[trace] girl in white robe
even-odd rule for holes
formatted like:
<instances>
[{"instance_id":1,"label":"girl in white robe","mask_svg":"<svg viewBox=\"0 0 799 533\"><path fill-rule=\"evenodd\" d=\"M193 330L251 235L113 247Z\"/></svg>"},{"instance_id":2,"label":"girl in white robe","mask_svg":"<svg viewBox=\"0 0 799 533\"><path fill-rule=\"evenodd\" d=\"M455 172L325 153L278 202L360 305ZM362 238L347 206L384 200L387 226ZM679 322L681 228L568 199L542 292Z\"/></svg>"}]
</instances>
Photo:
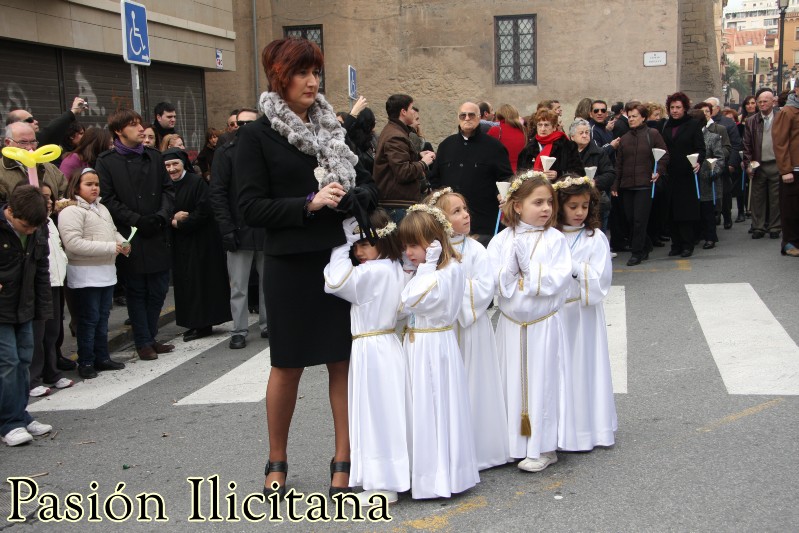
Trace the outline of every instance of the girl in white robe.
<instances>
[{"instance_id":1,"label":"girl in white robe","mask_svg":"<svg viewBox=\"0 0 799 533\"><path fill-rule=\"evenodd\" d=\"M570 343L573 401L572 420L570 425L574 427L574 446L566 449L573 451L588 451L597 446L610 446L614 444L617 419L612 385L606 324L603 303L611 287L612 268L609 244L599 227L599 195L591 179L574 176L555 183L559 204L558 224L570 248L572 259L572 279L569 284L566 303L562 311L564 327Z\"/></svg>"},{"instance_id":2,"label":"girl in white robe","mask_svg":"<svg viewBox=\"0 0 799 533\"><path fill-rule=\"evenodd\" d=\"M517 466L523 471L539 472L557 461L556 449L564 444L563 438L572 432L561 425L569 419L570 401L568 347L559 312L564 303L568 283L571 278L571 260L564 236L552 226L556 211L554 192L544 173L529 171L518 176L511 185L503 210L507 228L493 238L488 248L498 285L500 317L496 329L497 345L507 404L509 449L511 457L523 459Z\"/></svg>"},{"instance_id":3,"label":"girl in white robe","mask_svg":"<svg viewBox=\"0 0 799 533\"><path fill-rule=\"evenodd\" d=\"M464 197L448 187L430 195L425 202L442 210L453 227L454 234L449 240L461 257L461 265L465 278L465 286L457 320L456 334L466 370L478 468L482 470L509 462L508 439L496 437L507 435L507 414L498 360L494 330L487 312L495 292L494 276L487 251L478 241L469 237L471 226L470 215Z\"/></svg>"},{"instance_id":4,"label":"girl in white robe","mask_svg":"<svg viewBox=\"0 0 799 533\"><path fill-rule=\"evenodd\" d=\"M357 495L362 506L370 506L374 493L380 493L390 502L397 501L399 493L410 489L410 462L407 444L407 409L410 405L410 387L404 353L395 331L398 310L405 279L400 260L401 251L395 225L384 210L378 209L371 216L371 222L379 237L374 247L360 237L360 230L354 217L343 221L347 243L332 250L330 262L324 269L325 291L351 302L351 329L353 338L348 381L348 406L351 455L350 487L362 486L364 491ZM354 267L349 254L354 245L353 253L360 264Z\"/></svg>"},{"instance_id":5,"label":"girl in white robe","mask_svg":"<svg viewBox=\"0 0 799 533\"><path fill-rule=\"evenodd\" d=\"M467 490L480 481L475 454L466 375L453 326L457 319L465 282L458 255L453 249L448 238L449 223L438 208L418 204L411 207L400 225L400 238L408 258L418 269L403 291L401 298L404 313L408 313L408 324L403 343L411 375L412 403L411 419L412 497L416 499L446 497Z\"/></svg>"}]
</instances>

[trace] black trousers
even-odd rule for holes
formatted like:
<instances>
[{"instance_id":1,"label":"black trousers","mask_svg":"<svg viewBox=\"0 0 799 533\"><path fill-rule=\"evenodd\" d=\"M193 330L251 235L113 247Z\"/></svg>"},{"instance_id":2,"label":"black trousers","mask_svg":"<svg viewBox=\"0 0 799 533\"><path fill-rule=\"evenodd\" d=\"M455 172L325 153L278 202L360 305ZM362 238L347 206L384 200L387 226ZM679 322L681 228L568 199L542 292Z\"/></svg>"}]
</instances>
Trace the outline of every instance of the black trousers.
<instances>
[{"instance_id":1,"label":"black trousers","mask_svg":"<svg viewBox=\"0 0 799 533\"><path fill-rule=\"evenodd\" d=\"M631 229L630 245L633 256L641 257L647 253L652 249L652 244L647 231L652 203L651 196L651 189L626 189L621 191L621 195L625 216Z\"/></svg>"},{"instance_id":2,"label":"black trousers","mask_svg":"<svg viewBox=\"0 0 799 533\"><path fill-rule=\"evenodd\" d=\"M30 368L30 387L35 388L43 383L51 384L56 382L63 377L56 364L58 356L56 346L62 321L61 308L59 304L61 297L61 287L51 287L53 303L53 318L45 320L33 320L34 345L32 362Z\"/></svg>"},{"instance_id":3,"label":"black trousers","mask_svg":"<svg viewBox=\"0 0 799 533\"><path fill-rule=\"evenodd\" d=\"M629 229L622 202L621 197L615 197L611 196L611 211L608 224L610 231L610 247L615 251L622 251L628 243L629 237Z\"/></svg>"},{"instance_id":4,"label":"black trousers","mask_svg":"<svg viewBox=\"0 0 799 533\"><path fill-rule=\"evenodd\" d=\"M718 240L715 221L715 207L713 201L700 201L700 237L706 241L717 242Z\"/></svg>"},{"instance_id":5,"label":"black trousers","mask_svg":"<svg viewBox=\"0 0 799 533\"><path fill-rule=\"evenodd\" d=\"M678 221L670 220L670 226L672 243L671 248L674 251L692 251L694 247L696 221Z\"/></svg>"},{"instance_id":6,"label":"black trousers","mask_svg":"<svg viewBox=\"0 0 799 533\"><path fill-rule=\"evenodd\" d=\"M720 207L720 211L723 218L724 223L731 223L732 219L731 215L732 209L732 198L734 194L734 180L726 168L722 176L722 198ZM719 206L715 206L717 211Z\"/></svg>"}]
</instances>

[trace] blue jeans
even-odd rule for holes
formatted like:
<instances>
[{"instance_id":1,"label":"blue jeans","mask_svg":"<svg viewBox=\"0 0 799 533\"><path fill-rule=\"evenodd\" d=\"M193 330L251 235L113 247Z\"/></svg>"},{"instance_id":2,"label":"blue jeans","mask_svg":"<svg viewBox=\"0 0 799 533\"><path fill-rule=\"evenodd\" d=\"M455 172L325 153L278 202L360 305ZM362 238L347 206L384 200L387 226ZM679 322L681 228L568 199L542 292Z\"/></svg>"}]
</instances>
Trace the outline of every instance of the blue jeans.
<instances>
[{"instance_id":1,"label":"blue jeans","mask_svg":"<svg viewBox=\"0 0 799 533\"><path fill-rule=\"evenodd\" d=\"M398 226L407 213L407 208L385 208L388 214L392 221L394 221Z\"/></svg>"},{"instance_id":2,"label":"blue jeans","mask_svg":"<svg viewBox=\"0 0 799 533\"><path fill-rule=\"evenodd\" d=\"M114 285L104 287L88 287L73 289L73 296L78 311L77 324L78 365L87 366L110 359L108 348L108 323L113 300Z\"/></svg>"},{"instance_id":3,"label":"blue jeans","mask_svg":"<svg viewBox=\"0 0 799 533\"><path fill-rule=\"evenodd\" d=\"M128 273L125 277L127 307L132 326L136 349L154 344L158 328L158 321L169 286L169 270L147 274L138 274Z\"/></svg>"},{"instance_id":4,"label":"blue jeans","mask_svg":"<svg viewBox=\"0 0 799 533\"><path fill-rule=\"evenodd\" d=\"M34 420L26 411L29 392L29 369L33 355L33 335L32 320L21 324L0 324L0 435L4 436L14 429L25 427Z\"/></svg>"}]
</instances>

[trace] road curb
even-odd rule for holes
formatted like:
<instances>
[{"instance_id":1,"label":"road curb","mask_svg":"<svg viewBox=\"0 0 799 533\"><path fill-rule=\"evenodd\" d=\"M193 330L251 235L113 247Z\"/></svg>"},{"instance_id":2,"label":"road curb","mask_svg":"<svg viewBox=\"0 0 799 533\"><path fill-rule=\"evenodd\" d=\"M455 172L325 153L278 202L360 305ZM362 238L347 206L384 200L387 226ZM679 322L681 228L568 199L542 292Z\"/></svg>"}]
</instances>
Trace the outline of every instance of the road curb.
<instances>
[{"instance_id":1,"label":"road curb","mask_svg":"<svg viewBox=\"0 0 799 533\"><path fill-rule=\"evenodd\" d=\"M109 353L113 353L126 347L133 343L133 334L131 326L123 326L108 334L108 345ZM158 323L159 328L171 323L175 320L175 307L171 306L163 309L160 315ZM135 352L132 357L136 357Z\"/></svg>"}]
</instances>

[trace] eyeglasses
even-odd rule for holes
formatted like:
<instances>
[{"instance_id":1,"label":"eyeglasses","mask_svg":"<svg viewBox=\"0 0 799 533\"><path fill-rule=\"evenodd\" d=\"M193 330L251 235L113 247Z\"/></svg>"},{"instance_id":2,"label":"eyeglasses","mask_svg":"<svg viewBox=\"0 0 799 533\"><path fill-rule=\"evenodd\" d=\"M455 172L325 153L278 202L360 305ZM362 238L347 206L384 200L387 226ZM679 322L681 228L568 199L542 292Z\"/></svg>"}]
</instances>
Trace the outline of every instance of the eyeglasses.
<instances>
[{"instance_id":1,"label":"eyeglasses","mask_svg":"<svg viewBox=\"0 0 799 533\"><path fill-rule=\"evenodd\" d=\"M607 112L607 108L603 108L601 109L593 109L592 112L595 113L605 113Z\"/></svg>"},{"instance_id":2,"label":"eyeglasses","mask_svg":"<svg viewBox=\"0 0 799 533\"><path fill-rule=\"evenodd\" d=\"M254 120L240 120L236 121L236 123L239 127L243 126L252 122L254 122Z\"/></svg>"},{"instance_id":3,"label":"eyeglasses","mask_svg":"<svg viewBox=\"0 0 799 533\"><path fill-rule=\"evenodd\" d=\"M35 140L31 141L19 141L12 138L8 139L15 143L22 146L28 146L34 148L38 146L39 142Z\"/></svg>"},{"instance_id":4,"label":"eyeglasses","mask_svg":"<svg viewBox=\"0 0 799 533\"><path fill-rule=\"evenodd\" d=\"M468 112L464 113L460 113L458 116L459 120L463 120L476 118L477 114L473 112Z\"/></svg>"},{"instance_id":5,"label":"eyeglasses","mask_svg":"<svg viewBox=\"0 0 799 533\"><path fill-rule=\"evenodd\" d=\"M22 120L22 122L25 122L31 124L35 122L37 120L32 116Z\"/></svg>"}]
</instances>

